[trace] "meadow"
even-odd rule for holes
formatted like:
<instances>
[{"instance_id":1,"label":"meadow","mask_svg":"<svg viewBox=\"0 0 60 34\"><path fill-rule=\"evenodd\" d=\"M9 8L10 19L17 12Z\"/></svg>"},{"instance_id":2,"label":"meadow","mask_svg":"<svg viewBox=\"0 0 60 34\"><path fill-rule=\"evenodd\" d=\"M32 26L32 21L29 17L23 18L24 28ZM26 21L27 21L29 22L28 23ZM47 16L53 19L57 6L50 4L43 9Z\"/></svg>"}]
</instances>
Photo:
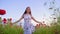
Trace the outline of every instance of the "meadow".
<instances>
[{"instance_id":1,"label":"meadow","mask_svg":"<svg viewBox=\"0 0 60 34\"><path fill-rule=\"evenodd\" d=\"M60 34L60 25L57 24L58 22L60 24L60 18L57 23L52 25L49 27L45 26L47 27L40 27L35 29L35 33L34 31L33 34ZM4 27L0 24L0 34L23 34L23 32L24 32L22 27L16 26L9 27L11 26L9 24Z\"/></svg>"}]
</instances>

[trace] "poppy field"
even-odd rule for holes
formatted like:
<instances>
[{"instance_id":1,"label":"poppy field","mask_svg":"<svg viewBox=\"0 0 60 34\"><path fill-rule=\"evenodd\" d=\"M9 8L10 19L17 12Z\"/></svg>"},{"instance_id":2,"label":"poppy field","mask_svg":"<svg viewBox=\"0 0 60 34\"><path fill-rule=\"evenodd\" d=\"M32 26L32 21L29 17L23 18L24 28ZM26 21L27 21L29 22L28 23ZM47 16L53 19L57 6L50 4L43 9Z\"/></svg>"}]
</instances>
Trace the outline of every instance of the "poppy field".
<instances>
[{"instance_id":1,"label":"poppy field","mask_svg":"<svg viewBox=\"0 0 60 34\"><path fill-rule=\"evenodd\" d=\"M44 27L42 27L36 28L34 32L32 33L35 34L60 34L60 25L57 24L58 22L60 24L60 20L59 22L60 18L56 24L53 24L49 27L48 26ZM0 34L23 34L24 30L23 32L23 28L15 25L11 27L10 26L9 24L4 26L4 28L0 23Z\"/></svg>"},{"instance_id":2,"label":"poppy field","mask_svg":"<svg viewBox=\"0 0 60 34\"><path fill-rule=\"evenodd\" d=\"M46 27L41 27L35 30L36 31L32 34L60 34L60 25L54 25L56 26ZM23 29L21 27L17 27L15 26L9 27L9 25L8 25L4 27L3 28L1 24L0 27L0 34L23 34Z\"/></svg>"}]
</instances>

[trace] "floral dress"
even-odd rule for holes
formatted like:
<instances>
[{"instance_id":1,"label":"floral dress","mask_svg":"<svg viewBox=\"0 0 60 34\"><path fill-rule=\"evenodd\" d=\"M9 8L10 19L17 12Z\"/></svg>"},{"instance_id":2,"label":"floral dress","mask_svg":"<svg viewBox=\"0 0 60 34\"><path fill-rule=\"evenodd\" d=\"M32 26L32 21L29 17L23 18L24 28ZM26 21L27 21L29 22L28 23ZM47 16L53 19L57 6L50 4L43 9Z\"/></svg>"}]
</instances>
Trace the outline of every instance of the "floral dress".
<instances>
[{"instance_id":1,"label":"floral dress","mask_svg":"<svg viewBox=\"0 0 60 34\"><path fill-rule=\"evenodd\" d=\"M25 14L24 17L24 34L32 34L33 30L34 32L34 27L31 22L31 16L29 14Z\"/></svg>"}]
</instances>

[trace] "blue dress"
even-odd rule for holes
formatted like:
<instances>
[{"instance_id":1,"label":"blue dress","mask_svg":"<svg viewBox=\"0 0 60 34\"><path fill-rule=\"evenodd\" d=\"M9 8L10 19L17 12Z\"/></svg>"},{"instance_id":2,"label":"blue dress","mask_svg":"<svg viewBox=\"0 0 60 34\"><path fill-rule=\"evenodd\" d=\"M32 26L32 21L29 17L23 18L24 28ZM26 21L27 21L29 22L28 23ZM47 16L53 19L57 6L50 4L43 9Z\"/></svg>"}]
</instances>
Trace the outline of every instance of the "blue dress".
<instances>
[{"instance_id":1,"label":"blue dress","mask_svg":"<svg viewBox=\"0 0 60 34\"><path fill-rule=\"evenodd\" d=\"M25 14L24 17L24 34L32 34L33 30L34 32L34 27L31 22L31 16L29 14Z\"/></svg>"}]
</instances>

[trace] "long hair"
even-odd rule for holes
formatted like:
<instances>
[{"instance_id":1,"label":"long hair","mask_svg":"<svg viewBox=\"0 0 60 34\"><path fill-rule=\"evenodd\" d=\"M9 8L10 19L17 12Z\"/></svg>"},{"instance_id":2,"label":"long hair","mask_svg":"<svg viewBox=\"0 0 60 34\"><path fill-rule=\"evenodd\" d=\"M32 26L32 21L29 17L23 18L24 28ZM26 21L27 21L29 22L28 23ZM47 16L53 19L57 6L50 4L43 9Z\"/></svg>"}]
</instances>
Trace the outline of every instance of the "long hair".
<instances>
[{"instance_id":1,"label":"long hair","mask_svg":"<svg viewBox=\"0 0 60 34\"><path fill-rule=\"evenodd\" d=\"M25 10L24 14L28 13L27 12L27 9L31 7L27 7ZM29 13L31 16L31 9Z\"/></svg>"}]
</instances>

